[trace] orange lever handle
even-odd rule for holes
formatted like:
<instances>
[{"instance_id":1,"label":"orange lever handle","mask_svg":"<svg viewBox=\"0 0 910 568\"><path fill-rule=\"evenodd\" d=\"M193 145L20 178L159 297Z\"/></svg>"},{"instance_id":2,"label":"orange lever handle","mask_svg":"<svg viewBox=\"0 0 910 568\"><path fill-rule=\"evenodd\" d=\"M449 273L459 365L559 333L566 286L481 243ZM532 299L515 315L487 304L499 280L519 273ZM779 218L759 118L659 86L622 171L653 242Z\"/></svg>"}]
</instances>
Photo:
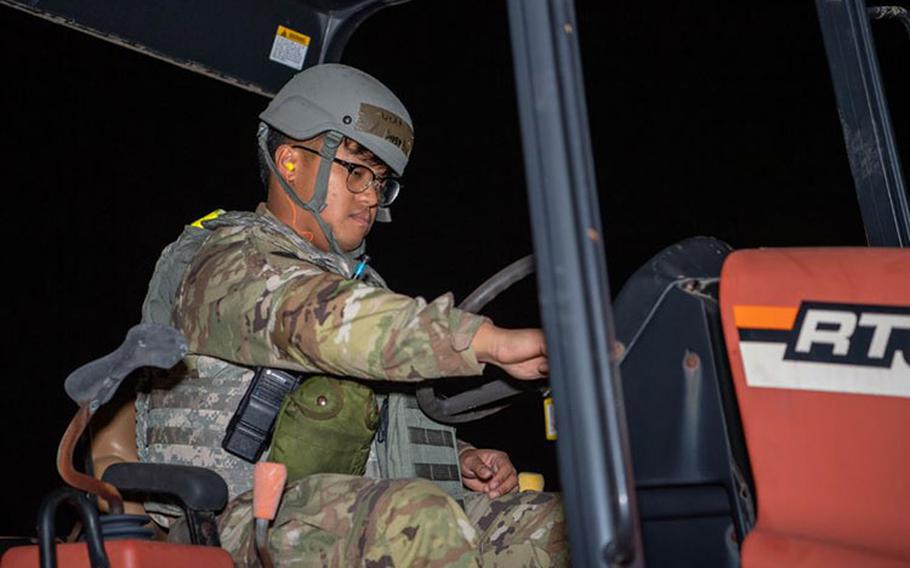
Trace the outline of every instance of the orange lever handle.
<instances>
[{"instance_id":1,"label":"orange lever handle","mask_svg":"<svg viewBox=\"0 0 910 568\"><path fill-rule=\"evenodd\" d=\"M255 518L271 521L276 515L287 477L287 470L285 464L266 462L260 462L255 465L254 477L253 513Z\"/></svg>"}]
</instances>

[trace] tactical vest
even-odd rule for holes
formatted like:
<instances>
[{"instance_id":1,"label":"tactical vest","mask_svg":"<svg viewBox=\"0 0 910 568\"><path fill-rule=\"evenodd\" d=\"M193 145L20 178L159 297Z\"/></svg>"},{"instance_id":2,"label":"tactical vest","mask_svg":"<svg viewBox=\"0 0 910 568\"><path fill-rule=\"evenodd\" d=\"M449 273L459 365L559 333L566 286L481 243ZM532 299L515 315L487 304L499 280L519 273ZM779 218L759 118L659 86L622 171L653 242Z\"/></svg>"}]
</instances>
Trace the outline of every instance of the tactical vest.
<instances>
[{"instance_id":1,"label":"tactical vest","mask_svg":"<svg viewBox=\"0 0 910 568\"><path fill-rule=\"evenodd\" d=\"M253 465L224 451L220 446L226 427L253 378L253 369L203 355L190 355L166 377L157 377L140 389L137 398L137 443L140 461L202 466L217 471L227 482L231 499L251 489ZM454 428L432 421L420 409L414 396L402 393L377 394L380 411L380 429L372 444L365 475L375 478L424 478L434 481L461 503L464 496ZM179 238L164 249L157 263L142 310L142 321L171 324L171 313L180 284L195 254L217 229L224 227L258 227L269 234L292 244L300 259L347 278L353 273L348 259L320 251L269 214L230 212L196 226L187 226ZM385 281L369 267L363 280L368 285L387 288Z\"/></svg>"}]
</instances>

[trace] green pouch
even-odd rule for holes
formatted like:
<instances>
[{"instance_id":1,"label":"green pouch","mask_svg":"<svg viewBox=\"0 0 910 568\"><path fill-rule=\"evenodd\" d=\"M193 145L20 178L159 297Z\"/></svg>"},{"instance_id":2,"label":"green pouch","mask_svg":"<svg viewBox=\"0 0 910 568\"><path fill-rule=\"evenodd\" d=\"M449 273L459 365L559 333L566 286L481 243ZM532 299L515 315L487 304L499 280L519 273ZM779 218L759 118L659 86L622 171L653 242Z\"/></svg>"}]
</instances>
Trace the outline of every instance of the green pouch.
<instances>
[{"instance_id":1,"label":"green pouch","mask_svg":"<svg viewBox=\"0 0 910 568\"><path fill-rule=\"evenodd\" d=\"M371 443L379 422L379 415L373 390L359 383L326 376L315 376L307 379L283 401L276 423L268 460L286 464L289 481L317 473L337 473L359 475L364 473Z\"/></svg>"}]
</instances>

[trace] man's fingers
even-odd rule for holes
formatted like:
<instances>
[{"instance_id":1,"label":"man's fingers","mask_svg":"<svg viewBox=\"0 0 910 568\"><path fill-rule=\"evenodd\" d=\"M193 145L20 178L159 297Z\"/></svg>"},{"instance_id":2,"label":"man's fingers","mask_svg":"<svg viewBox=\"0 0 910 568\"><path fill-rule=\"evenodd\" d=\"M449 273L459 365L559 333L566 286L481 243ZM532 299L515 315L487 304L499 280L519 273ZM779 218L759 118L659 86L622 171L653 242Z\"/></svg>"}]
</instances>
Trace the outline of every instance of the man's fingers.
<instances>
[{"instance_id":1,"label":"man's fingers","mask_svg":"<svg viewBox=\"0 0 910 568\"><path fill-rule=\"evenodd\" d=\"M516 470L506 454L498 451L489 462L492 467L496 471L496 475L487 483L488 489L488 497L495 498L512 490L517 482L517 477Z\"/></svg>"},{"instance_id":2,"label":"man's fingers","mask_svg":"<svg viewBox=\"0 0 910 568\"><path fill-rule=\"evenodd\" d=\"M488 466L482 465L475 469L475 473L480 480L487 481L494 476L494 472Z\"/></svg>"},{"instance_id":3,"label":"man's fingers","mask_svg":"<svg viewBox=\"0 0 910 568\"><path fill-rule=\"evenodd\" d=\"M462 476L469 479L475 478L485 482L489 480L495 474L482 460L476 453L465 458L462 464Z\"/></svg>"},{"instance_id":4,"label":"man's fingers","mask_svg":"<svg viewBox=\"0 0 910 568\"><path fill-rule=\"evenodd\" d=\"M528 362L528 366L533 369L537 373L539 377L546 377L549 372L549 365L548 358L544 356L533 359Z\"/></svg>"},{"instance_id":5,"label":"man's fingers","mask_svg":"<svg viewBox=\"0 0 910 568\"><path fill-rule=\"evenodd\" d=\"M462 477L466 479L472 479L477 477L474 470L475 470L477 462L480 460L474 456L469 457L462 457L461 464L462 473Z\"/></svg>"},{"instance_id":6,"label":"man's fingers","mask_svg":"<svg viewBox=\"0 0 910 568\"><path fill-rule=\"evenodd\" d=\"M546 377L549 372L549 367L545 339L541 329L509 329L499 328L488 324L486 327L482 326L475 338L477 345L478 359L484 362L493 363L502 368L514 378L521 380L532 380Z\"/></svg>"},{"instance_id":7,"label":"man's fingers","mask_svg":"<svg viewBox=\"0 0 910 568\"><path fill-rule=\"evenodd\" d=\"M518 330L504 330L496 354L499 362L503 364L512 364L543 356L546 357L546 347L543 332L539 329L520 329Z\"/></svg>"},{"instance_id":8,"label":"man's fingers","mask_svg":"<svg viewBox=\"0 0 910 568\"><path fill-rule=\"evenodd\" d=\"M476 479L472 479L465 477L464 482L465 487L466 487L472 491L478 492L482 492L486 491L487 484Z\"/></svg>"},{"instance_id":9,"label":"man's fingers","mask_svg":"<svg viewBox=\"0 0 910 568\"><path fill-rule=\"evenodd\" d=\"M532 380L544 378L548 375L549 369L548 359L545 357L539 357L519 363L503 366L503 368L511 377L521 380Z\"/></svg>"},{"instance_id":10,"label":"man's fingers","mask_svg":"<svg viewBox=\"0 0 910 568\"><path fill-rule=\"evenodd\" d=\"M499 488L509 477L515 474L515 470L511 463L501 465L495 475L488 483L489 487L494 490Z\"/></svg>"},{"instance_id":11,"label":"man's fingers","mask_svg":"<svg viewBox=\"0 0 910 568\"><path fill-rule=\"evenodd\" d=\"M498 496L507 494L515 490L518 486L518 479L517 475L514 471L505 479L502 482L496 489L489 492L489 496L492 500L498 497Z\"/></svg>"},{"instance_id":12,"label":"man's fingers","mask_svg":"<svg viewBox=\"0 0 910 568\"><path fill-rule=\"evenodd\" d=\"M484 492L489 498L493 499L515 490L518 484L517 471L506 453L501 451L488 449L482 450L472 449L462 453L461 458L462 474L465 487L473 491Z\"/></svg>"},{"instance_id":13,"label":"man's fingers","mask_svg":"<svg viewBox=\"0 0 910 568\"><path fill-rule=\"evenodd\" d=\"M500 496L508 493L514 490L518 484L517 474L514 469L510 469L506 476L494 486L494 482L490 482L487 486L491 489L488 494L491 499L494 499Z\"/></svg>"}]
</instances>

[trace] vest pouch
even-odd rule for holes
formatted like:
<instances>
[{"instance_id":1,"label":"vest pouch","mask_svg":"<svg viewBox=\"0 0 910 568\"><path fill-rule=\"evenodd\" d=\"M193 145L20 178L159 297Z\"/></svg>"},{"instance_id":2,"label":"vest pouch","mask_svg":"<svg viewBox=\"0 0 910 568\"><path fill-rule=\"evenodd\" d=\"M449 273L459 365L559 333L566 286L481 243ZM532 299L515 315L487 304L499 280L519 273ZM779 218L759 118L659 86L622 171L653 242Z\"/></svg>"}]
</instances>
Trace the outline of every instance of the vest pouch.
<instances>
[{"instance_id":1,"label":"vest pouch","mask_svg":"<svg viewBox=\"0 0 910 568\"><path fill-rule=\"evenodd\" d=\"M286 464L289 481L317 473L364 474L371 443L379 423L379 415L373 390L360 383L326 376L314 376L307 379L283 401L275 426L268 460Z\"/></svg>"}]
</instances>

